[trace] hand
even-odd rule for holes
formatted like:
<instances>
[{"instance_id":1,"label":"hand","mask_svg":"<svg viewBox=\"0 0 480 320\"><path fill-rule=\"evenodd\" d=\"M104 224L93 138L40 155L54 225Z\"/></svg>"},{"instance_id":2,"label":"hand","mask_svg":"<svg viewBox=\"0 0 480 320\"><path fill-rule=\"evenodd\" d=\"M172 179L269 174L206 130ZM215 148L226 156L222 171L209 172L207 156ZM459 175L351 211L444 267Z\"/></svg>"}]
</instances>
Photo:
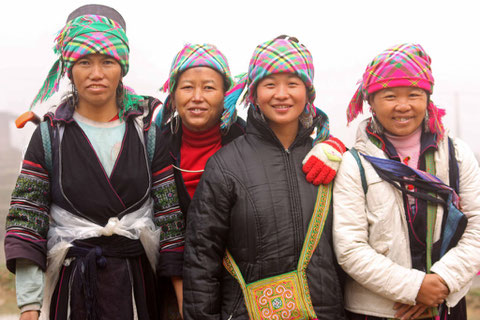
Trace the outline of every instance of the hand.
<instances>
[{"instance_id":1,"label":"hand","mask_svg":"<svg viewBox=\"0 0 480 320\"><path fill-rule=\"evenodd\" d=\"M176 294L179 311L181 317L183 320L183 278L178 276L172 276L171 278L174 289Z\"/></svg>"},{"instance_id":2,"label":"hand","mask_svg":"<svg viewBox=\"0 0 480 320\"><path fill-rule=\"evenodd\" d=\"M413 306L411 305L404 304L397 302L395 304L393 309L397 311L395 314L395 318L398 318L403 320L406 319L415 319L420 316L427 310L428 306L425 305L420 303Z\"/></svg>"},{"instance_id":3,"label":"hand","mask_svg":"<svg viewBox=\"0 0 480 320\"><path fill-rule=\"evenodd\" d=\"M306 156L302 162L304 167L302 169L306 176L307 181L315 185L323 184L327 184L331 182L335 176L339 166L342 160L343 154L346 150L344 144L338 139L332 136L329 139L315 145Z\"/></svg>"},{"instance_id":4,"label":"hand","mask_svg":"<svg viewBox=\"0 0 480 320\"><path fill-rule=\"evenodd\" d=\"M424 279L422 283L416 298L417 302L424 304L430 307L436 307L440 304L442 304L449 294L449 290L445 282L439 275L435 274L427 274Z\"/></svg>"},{"instance_id":5,"label":"hand","mask_svg":"<svg viewBox=\"0 0 480 320\"><path fill-rule=\"evenodd\" d=\"M31 311L26 311L22 313L21 314L19 320L38 320L39 318L39 312L36 310L29 310Z\"/></svg>"}]
</instances>

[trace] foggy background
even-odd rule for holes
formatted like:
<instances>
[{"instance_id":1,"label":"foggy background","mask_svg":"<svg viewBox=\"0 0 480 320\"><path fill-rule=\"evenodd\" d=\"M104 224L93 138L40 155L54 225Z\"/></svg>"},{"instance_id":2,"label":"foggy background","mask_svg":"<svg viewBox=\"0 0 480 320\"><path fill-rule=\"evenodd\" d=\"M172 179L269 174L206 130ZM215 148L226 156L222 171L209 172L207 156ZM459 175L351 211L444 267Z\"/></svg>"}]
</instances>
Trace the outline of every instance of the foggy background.
<instances>
[{"instance_id":1,"label":"foggy background","mask_svg":"<svg viewBox=\"0 0 480 320\"><path fill-rule=\"evenodd\" d=\"M312 52L315 68L316 105L330 116L331 132L349 146L353 145L357 120L346 128L345 110L367 65L375 55L395 44L406 42L420 43L432 58L432 66L435 82L433 101L448 112L444 122L454 135L462 138L470 145L476 154L480 154L479 96L480 92L480 44L478 37L480 26L476 1L408 0L399 1L373 0L355 1L285 0L201 1L186 0L152 1L95 1L116 8L126 20L131 52L129 72L123 82L140 94L155 96L163 100L164 96L158 90L167 79L172 59L186 42L214 44L227 56L233 75L247 71L248 63L255 46L281 34L295 36ZM27 110L56 58L52 50L56 34L64 26L67 15L76 8L92 1L30 1L3 1L0 5L0 109L0 241L3 242L5 216L8 209L9 199L20 165L22 149L26 147L35 125L30 124L24 129L15 129L13 122L16 117ZM50 106L58 102L61 94L57 95L33 110L42 116ZM0 251L0 265L4 264L3 245ZM64 79L62 88L68 88L68 80ZM365 116L369 113L366 105ZM240 110L242 116L246 110Z\"/></svg>"}]
</instances>

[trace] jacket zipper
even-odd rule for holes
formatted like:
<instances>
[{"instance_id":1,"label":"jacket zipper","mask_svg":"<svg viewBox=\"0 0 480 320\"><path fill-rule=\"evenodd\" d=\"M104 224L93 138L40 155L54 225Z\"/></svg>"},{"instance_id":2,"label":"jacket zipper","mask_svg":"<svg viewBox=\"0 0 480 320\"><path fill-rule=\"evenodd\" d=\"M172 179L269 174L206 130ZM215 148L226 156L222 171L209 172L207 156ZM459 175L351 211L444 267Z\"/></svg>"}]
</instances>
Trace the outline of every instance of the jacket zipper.
<instances>
[{"instance_id":1,"label":"jacket zipper","mask_svg":"<svg viewBox=\"0 0 480 320\"><path fill-rule=\"evenodd\" d=\"M298 186L295 180L295 176L293 174L293 170L290 158L291 154L290 149L284 149L284 157L286 169L287 177L287 181L290 192L290 208L292 211L292 216L294 231L294 256L299 257L300 254L301 234L300 230L303 230L303 219L299 219L299 201ZM301 220L302 225L299 224Z\"/></svg>"}]
</instances>

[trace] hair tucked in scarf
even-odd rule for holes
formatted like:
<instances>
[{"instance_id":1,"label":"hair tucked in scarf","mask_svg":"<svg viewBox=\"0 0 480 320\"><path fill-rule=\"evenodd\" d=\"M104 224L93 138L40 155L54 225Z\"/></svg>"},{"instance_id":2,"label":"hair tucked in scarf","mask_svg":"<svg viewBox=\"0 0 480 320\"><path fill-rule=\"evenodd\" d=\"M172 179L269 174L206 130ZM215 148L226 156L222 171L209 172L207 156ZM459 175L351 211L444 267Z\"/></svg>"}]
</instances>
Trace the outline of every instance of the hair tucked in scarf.
<instances>
[{"instance_id":1,"label":"hair tucked in scarf","mask_svg":"<svg viewBox=\"0 0 480 320\"><path fill-rule=\"evenodd\" d=\"M224 79L225 87L226 92L231 89L234 83L231 74L226 57L214 45L208 44L193 44L187 43L175 57L171 66L169 78L165 83L160 90L169 94L165 101L164 106L157 116L156 121L158 125L163 126L168 120L175 110L171 102L171 95L175 92L177 82L179 77L185 70L196 67L209 67L220 73ZM224 103L224 110L221 116L221 129L225 131L235 122L237 117L235 105L230 105L227 107Z\"/></svg>"},{"instance_id":2,"label":"hair tucked in scarf","mask_svg":"<svg viewBox=\"0 0 480 320\"><path fill-rule=\"evenodd\" d=\"M254 108L257 108L255 100L256 90L258 84L260 80L272 74L283 73L292 73L298 76L304 83L307 89L308 102L304 110L305 114L310 114L314 117L321 116L325 120L320 122L321 126L317 128L317 136L314 141L314 143L323 141L329 137L329 120L327 115L319 109L315 108L313 104L316 95L313 83L314 73L313 59L311 54L305 46L299 43L296 38L283 35L257 46L250 61L249 66L248 73L241 75L239 80L233 89L227 92L226 105L235 105L246 87L247 89L243 99L248 104Z\"/></svg>"},{"instance_id":3,"label":"hair tucked in scarf","mask_svg":"<svg viewBox=\"0 0 480 320\"><path fill-rule=\"evenodd\" d=\"M367 101L369 96L376 92L386 88L401 87L416 87L425 90L428 94L432 94L433 90L434 80L431 68L431 58L419 44L402 44L390 48L378 55L373 60L367 67L357 90L350 102L347 111L347 119L349 123L357 117L359 113L363 113L363 100ZM445 131L441 118L445 115L445 110L437 107L430 99L427 107L428 119L428 126L431 132L438 135L439 139L442 139Z\"/></svg>"},{"instance_id":4,"label":"hair tucked in scarf","mask_svg":"<svg viewBox=\"0 0 480 320\"><path fill-rule=\"evenodd\" d=\"M116 21L100 15L82 15L68 22L65 26L58 34L55 40L54 51L59 57L50 70L44 83L31 105L30 110L36 103L44 101L51 97L54 93L58 91L60 82L65 73L71 78L72 68L76 61L85 56L91 54L104 54L115 58L119 63L121 67L123 77L128 73L129 65L129 52L128 39L124 30ZM138 108L137 102L143 98L134 94L130 91L124 90L124 95L123 108L118 112L121 118L127 111Z\"/></svg>"}]
</instances>

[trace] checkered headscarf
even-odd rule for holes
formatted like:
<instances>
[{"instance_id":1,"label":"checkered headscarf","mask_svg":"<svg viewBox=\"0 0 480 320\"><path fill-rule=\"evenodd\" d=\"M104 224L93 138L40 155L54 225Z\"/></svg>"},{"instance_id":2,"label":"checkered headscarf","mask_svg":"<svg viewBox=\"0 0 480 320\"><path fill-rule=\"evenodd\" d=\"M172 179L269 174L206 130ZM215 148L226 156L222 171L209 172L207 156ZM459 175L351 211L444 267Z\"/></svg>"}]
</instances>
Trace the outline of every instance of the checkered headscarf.
<instances>
[{"instance_id":1,"label":"checkered headscarf","mask_svg":"<svg viewBox=\"0 0 480 320\"><path fill-rule=\"evenodd\" d=\"M123 76L128 73L129 65L129 52L128 39L124 30L116 21L100 15L83 15L69 21L56 37L54 51L59 57L50 70L44 83L34 100L31 106L32 107L38 102L46 100L58 91L60 81L66 72L70 79L73 65L81 58L87 55L96 53L108 55L116 59L119 63L121 67ZM136 101L138 97L125 91L124 111L129 110Z\"/></svg>"},{"instance_id":2,"label":"checkered headscarf","mask_svg":"<svg viewBox=\"0 0 480 320\"><path fill-rule=\"evenodd\" d=\"M256 89L260 80L269 75L279 73L292 73L298 76L304 83L307 90L308 102L304 109L306 113L312 113L313 118L319 115L325 119L322 124L318 129L316 141L322 141L329 136L329 121L327 115L320 110L314 107L313 102L316 95L313 83L314 73L313 59L310 51L295 38L285 36L281 36L257 46L250 61L248 73L242 76L235 87L228 94L226 104L236 104L238 99L246 86L248 88L244 98L252 107L257 108L255 100Z\"/></svg>"},{"instance_id":3,"label":"checkered headscarf","mask_svg":"<svg viewBox=\"0 0 480 320\"><path fill-rule=\"evenodd\" d=\"M175 90L179 75L187 69L195 67L209 67L220 73L223 77L227 86L225 92L231 89L234 82L232 78L227 59L214 45L208 44L193 44L187 43L175 57L171 66L169 78L165 83L160 90L164 92L168 92L169 96L165 99L164 107L158 115L156 121L157 124L162 125L166 123L174 110L171 105L171 96ZM221 117L221 129L227 129L236 119L236 114L235 105L228 107L224 106L224 110Z\"/></svg>"},{"instance_id":4,"label":"checkered headscarf","mask_svg":"<svg viewBox=\"0 0 480 320\"><path fill-rule=\"evenodd\" d=\"M434 80L431 68L431 58L419 44L402 44L389 48L374 58L372 62L368 65L363 75L363 78L356 92L350 102L347 111L347 119L349 123L356 118L358 114L363 112L363 101L368 99L370 95L378 91L386 88L401 87L415 87L420 88L431 94L433 93ZM444 129L441 119L446 112L442 109L438 108L431 100L427 108L430 132L439 134L440 139L443 135Z\"/></svg>"}]
</instances>

